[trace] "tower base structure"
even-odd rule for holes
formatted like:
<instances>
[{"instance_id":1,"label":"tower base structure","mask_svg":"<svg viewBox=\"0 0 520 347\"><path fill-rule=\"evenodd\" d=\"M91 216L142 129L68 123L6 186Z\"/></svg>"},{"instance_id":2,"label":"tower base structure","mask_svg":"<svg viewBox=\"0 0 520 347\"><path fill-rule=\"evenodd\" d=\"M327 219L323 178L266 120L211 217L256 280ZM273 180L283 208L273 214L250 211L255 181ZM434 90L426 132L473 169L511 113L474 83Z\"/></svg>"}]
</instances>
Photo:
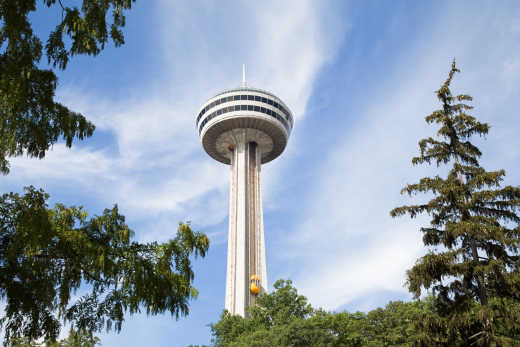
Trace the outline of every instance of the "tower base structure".
<instances>
[{"instance_id":1,"label":"tower base structure","mask_svg":"<svg viewBox=\"0 0 520 347\"><path fill-rule=\"evenodd\" d=\"M231 164L231 179L228 248L225 308L232 314L236 315L247 316L246 308L255 305L256 293L251 292L251 282L254 277L260 293L265 292L267 287L264 232L262 206L260 177L261 169L262 147L254 141L256 136L250 136L257 133L252 129L234 129L229 134L229 153Z\"/></svg>"}]
</instances>

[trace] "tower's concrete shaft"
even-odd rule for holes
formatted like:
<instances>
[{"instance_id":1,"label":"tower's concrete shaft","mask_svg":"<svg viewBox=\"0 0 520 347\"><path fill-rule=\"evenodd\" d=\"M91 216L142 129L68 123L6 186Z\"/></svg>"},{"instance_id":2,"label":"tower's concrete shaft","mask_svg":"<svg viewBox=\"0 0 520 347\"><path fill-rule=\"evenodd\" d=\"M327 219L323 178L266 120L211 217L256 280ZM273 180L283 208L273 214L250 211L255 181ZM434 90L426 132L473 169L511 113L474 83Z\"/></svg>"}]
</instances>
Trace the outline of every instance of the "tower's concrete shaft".
<instances>
[{"instance_id":1,"label":"tower's concrete shaft","mask_svg":"<svg viewBox=\"0 0 520 347\"><path fill-rule=\"evenodd\" d=\"M230 146L231 156L231 176L229 229L225 308L232 314L246 316L246 307L255 305L256 296L250 292L250 277L256 275L260 280L260 292L265 292L267 285L263 220L260 178L261 166L261 148L256 142L248 142L247 129L236 129L232 131L235 145Z\"/></svg>"}]
</instances>

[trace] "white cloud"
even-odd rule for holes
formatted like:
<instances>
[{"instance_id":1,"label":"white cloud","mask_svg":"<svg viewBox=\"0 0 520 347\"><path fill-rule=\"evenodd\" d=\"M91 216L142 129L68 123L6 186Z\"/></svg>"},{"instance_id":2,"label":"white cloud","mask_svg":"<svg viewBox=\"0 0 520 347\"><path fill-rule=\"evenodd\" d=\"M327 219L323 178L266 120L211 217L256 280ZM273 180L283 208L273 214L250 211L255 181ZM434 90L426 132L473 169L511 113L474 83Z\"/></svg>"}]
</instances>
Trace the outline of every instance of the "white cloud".
<instances>
[{"instance_id":1,"label":"white cloud","mask_svg":"<svg viewBox=\"0 0 520 347\"><path fill-rule=\"evenodd\" d=\"M406 182L401 179L407 176L412 182L420 170L412 171L410 163L411 155L415 154L418 133L424 133L425 127L421 118L416 116L432 111L430 88L419 88L417 84L429 86L428 81L408 79L406 90L399 90L388 95L379 95L376 99L389 101L367 107L359 112L360 123L349 125L354 128L348 132L346 140L337 148L333 149L323 161L317 175L321 180L310 190L304 219L287 241L288 256L297 258L300 267L294 278L298 288L316 305L331 309L349 302L368 291L381 290L403 291L405 269L410 267L422 250L417 221L392 221L388 211L405 201L399 197L399 191Z\"/></svg>"},{"instance_id":2,"label":"white cloud","mask_svg":"<svg viewBox=\"0 0 520 347\"><path fill-rule=\"evenodd\" d=\"M101 150L92 150L88 148L78 148L76 147L68 148L61 143L54 146L45 159L40 161L36 159L25 157L18 157L11 160L12 168L11 174L14 180L25 181L29 181L35 178L40 181L47 179L64 180L71 180L83 184L92 184L90 178L96 176L103 176L103 179L111 180L115 177L111 174L112 164L109 157Z\"/></svg>"},{"instance_id":3,"label":"white cloud","mask_svg":"<svg viewBox=\"0 0 520 347\"><path fill-rule=\"evenodd\" d=\"M333 309L344 304L365 296L367 292L388 291L402 291L405 281L403 274L403 270L411 267L416 259L422 254L420 245L421 237L417 231L416 223L379 223L367 223L364 228L369 231L362 237L353 238L355 242L350 242L349 238L339 239L335 237L330 238L329 242L338 242L336 248L330 247L329 252L321 252L321 260L316 266L320 269L306 268L305 276L298 277L295 282L304 295L308 296L314 306ZM352 229L337 227L345 233L349 233ZM381 227L378 232L374 232L374 227ZM310 256L315 259L315 253Z\"/></svg>"}]
</instances>

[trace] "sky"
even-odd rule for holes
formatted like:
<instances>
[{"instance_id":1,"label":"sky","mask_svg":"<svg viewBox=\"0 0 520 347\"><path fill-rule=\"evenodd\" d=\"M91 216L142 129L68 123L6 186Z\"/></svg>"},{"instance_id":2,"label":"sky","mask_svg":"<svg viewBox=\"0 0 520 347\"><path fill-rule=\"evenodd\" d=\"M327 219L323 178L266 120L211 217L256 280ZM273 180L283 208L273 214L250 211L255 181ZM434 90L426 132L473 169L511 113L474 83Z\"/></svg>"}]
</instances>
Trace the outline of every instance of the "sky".
<instances>
[{"instance_id":1,"label":"sky","mask_svg":"<svg viewBox=\"0 0 520 347\"><path fill-rule=\"evenodd\" d=\"M168 316L127 315L121 333L101 333L102 346L183 346L210 343L209 323L217 321L224 307L230 167L212 160L203 150L194 124L199 107L217 92L241 85L242 64L246 64L248 85L273 92L290 107L296 119L288 146L280 157L262 167L264 218L269 288L278 279L290 279L313 306L333 311L366 311L386 304L389 300L412 300L405 286L406 272L425 251L419 228L428 224L428 217L391 219L389 212L393 207L424 201L427 197L400 196L400 188L425 176L445 173L445 168L411 166L411 158L418 154L418 140L434 134L437 128L425 124L424 117L440 107L434 93L446 79L453 58L462 72L453 79L452 92L472 95L473 115L492 126L488 136L474 140L483 152L481 163L487 170L506 169L505 184L520 185L520 97L520 3L516 1L305 1L138 1L128 13L124 47L109 46L97 57L74 56L66 71L60 72L56 99L90 119L97 126L94 136L67 149L60 141L42 160L20 157L11 160L11 174L0 179L0 190L21 192L24 185L44 188L51 196L50 204L82 205L93 216L116 203L140 242L165 241L174 236L179 221L191 221L192 228L210 236L211 245L207 257L194 261L195 281L200 296L190 304L190 316L178 319ZM44 37L60 18L59 10L40 7L33 17L35 30Z\"/></svg>"}]
</instances>

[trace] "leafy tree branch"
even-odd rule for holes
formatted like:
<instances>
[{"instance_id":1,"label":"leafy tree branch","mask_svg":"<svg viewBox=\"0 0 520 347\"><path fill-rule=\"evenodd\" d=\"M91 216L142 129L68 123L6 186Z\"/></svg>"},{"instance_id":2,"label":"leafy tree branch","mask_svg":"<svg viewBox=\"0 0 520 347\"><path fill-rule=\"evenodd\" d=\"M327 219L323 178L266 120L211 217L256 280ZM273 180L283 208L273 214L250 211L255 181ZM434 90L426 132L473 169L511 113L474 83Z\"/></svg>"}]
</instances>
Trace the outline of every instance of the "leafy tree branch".
<instances>
[{"instance_id":1,"label":"leafy tree branch","mask_svg":"<svg viewBox=\"0 0 520 347\"><path fill-rule=\"evenodd\" d=\"M174 238L164 243L140 243L132 241L133 233L125 223L125 218L119 213L117 205L90 219L82 208L58 204L53 208L48 208L46 200L50 197L42 191L29 186L23 195L12 193L3 195L0 199L0 255L0 295L6 303L5 313L1 320L7 341L13 338L24 337L33 340L43 337L47 340L54 341L58 335L63 323L70 323L74 329L92 332L113 328L117 331L121 329L125 312L132 314L143 310L152 315L168 312L177 318L189 314L189 300L197 296L197 290L191 285L194 278L191 262L192 257L205 257L210 242L204 234L192 231L189 224L180 223ZM78 291L84 293L77 298L73 297Z\"/></svg>"}]
</instances>

